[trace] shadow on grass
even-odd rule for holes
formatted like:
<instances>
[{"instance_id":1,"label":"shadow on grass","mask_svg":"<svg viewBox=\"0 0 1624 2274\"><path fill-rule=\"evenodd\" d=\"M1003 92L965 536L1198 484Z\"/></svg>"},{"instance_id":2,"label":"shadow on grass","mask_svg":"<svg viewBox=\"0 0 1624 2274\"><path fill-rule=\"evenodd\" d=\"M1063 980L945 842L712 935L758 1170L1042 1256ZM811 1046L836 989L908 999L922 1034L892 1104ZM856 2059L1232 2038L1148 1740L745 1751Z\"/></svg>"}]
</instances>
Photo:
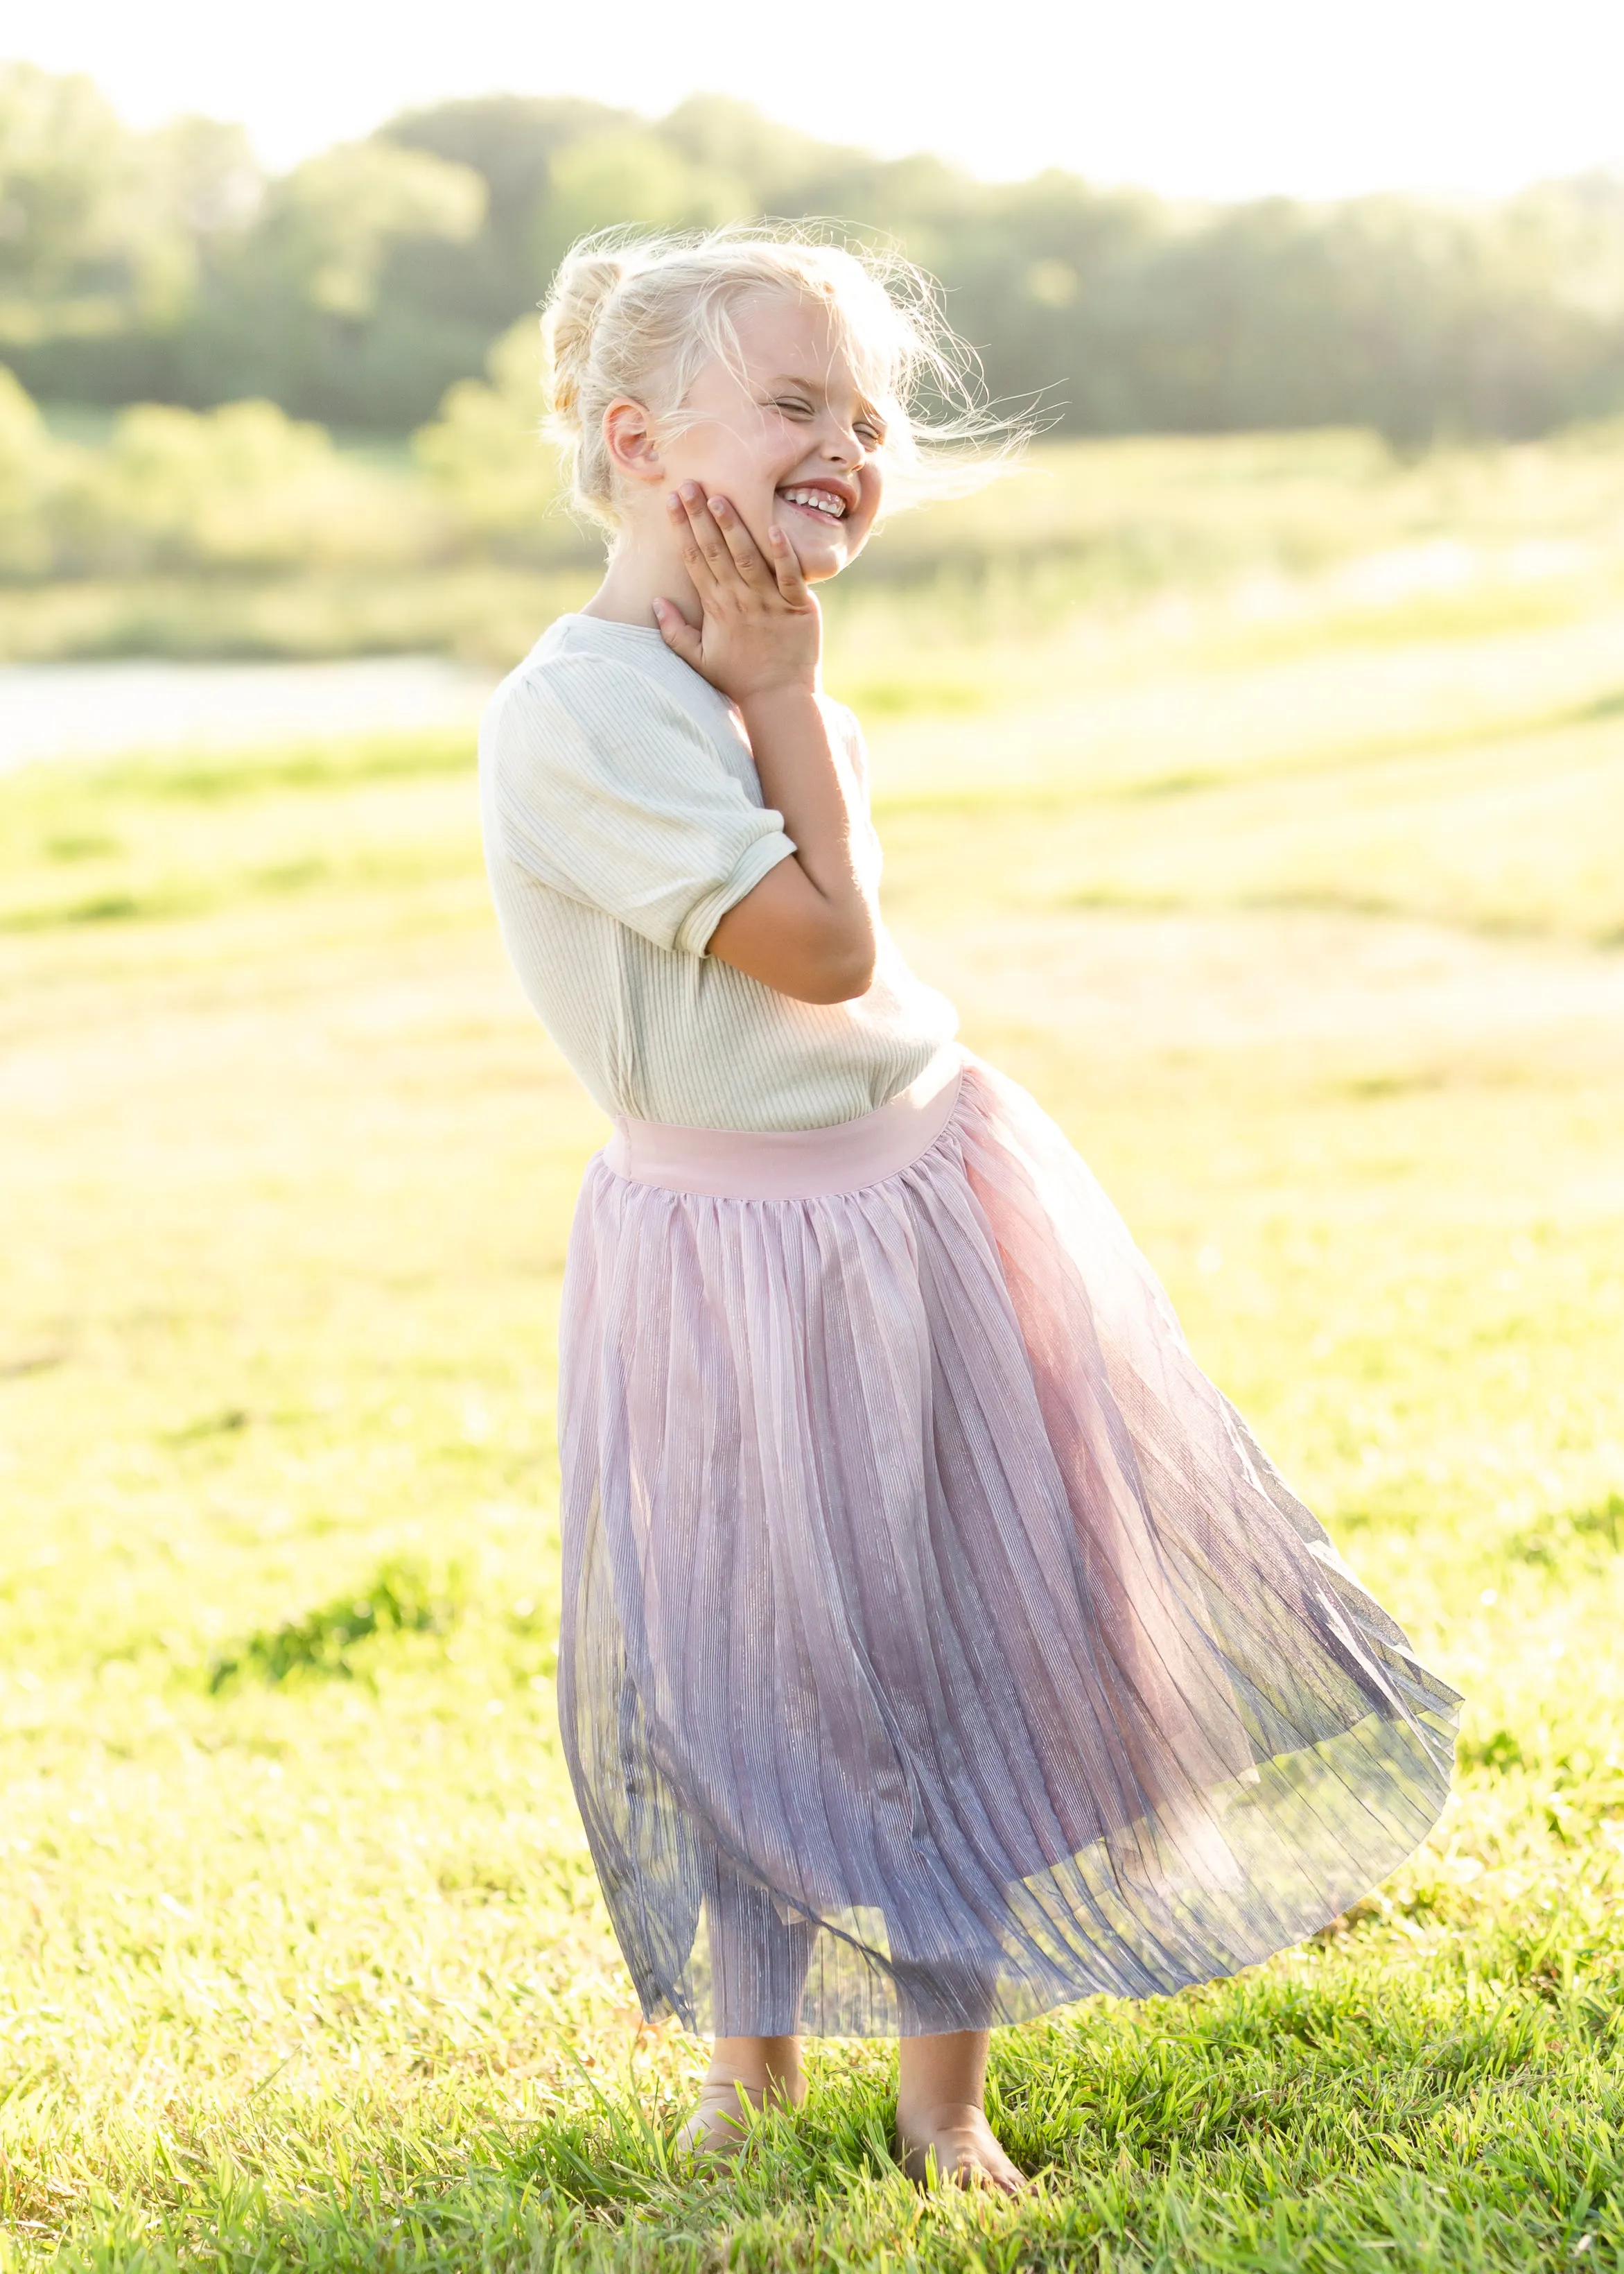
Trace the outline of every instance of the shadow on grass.
<instances>
[{"instance_id":1,"label":"shadow on grass","mask_svg":"<svg viewBox=\"0 0 1624 2274\"><path fill-rule=\"evenodd\" d=\"M446 1633L464 1608L465 1584L459 1570L437 1579L409 1560L395 1559L381 1565L363 1587L270 1628L255 1631L213 1659L208 1672L207 1688L214 1696L250 1677L274 1687L296 1675L353 1679L357 1674L356 1646L380 1636L400 1633Z\"/></svg>"}]
</instances>

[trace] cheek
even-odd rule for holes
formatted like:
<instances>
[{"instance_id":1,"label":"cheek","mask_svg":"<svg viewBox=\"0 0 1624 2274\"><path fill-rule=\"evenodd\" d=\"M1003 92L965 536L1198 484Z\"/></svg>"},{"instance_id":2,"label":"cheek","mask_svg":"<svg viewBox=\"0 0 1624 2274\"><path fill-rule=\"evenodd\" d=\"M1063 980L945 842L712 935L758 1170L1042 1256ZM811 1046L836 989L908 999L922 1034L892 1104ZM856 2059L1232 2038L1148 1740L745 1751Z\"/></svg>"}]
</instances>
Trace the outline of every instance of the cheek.
<instances>
[{"instance_id":1,"label":"cheek","mask_svg":"<svg viewBox=\"0 0 1624 2274\"><path fill-rule=\"evenodd\" d=\"M855 546L864 542L872 530L880 508L883 493L883 479L873 469L866 469L861 479L859 508L850 531L850 541Z\"/></svg>"},{"instance_id":2,"label":"cheek","mask_svg":"<svg viewBox=\"0 0 1624 2274\"><path fill-rule=\"evenodd\" d=\"M758 544L765 546L767 529L778 516L779 503L775 492L781 475L774 463L758 452L737 448L731 455L725 489L744 517Z\"/></svg>"},{"instance_id":3,"label":"cheek","mask_svg":"<svg viewBox=\"0 0 1624 2274\"><path fill-rule=\"evenodd\" d=\"M759 421L741 421L719 440L719 448L736 480L771 491L781 477L780 471L784 457L782 439L775 428Z\"/></svg>"},{"instance_id":4,"label":"cheek","mask_svg":"<svg viewBox=\"0 0 1624 2274\"><path fill-rule=\"evenodd\" d=\"M680 468L680 478L694 478L710 492L728 495L742 505L763 484L758 451L751 448L751 440L722 420L704 420L685 429L675 440L668 461L674 470Z\"/></svg>"}]
</instances>

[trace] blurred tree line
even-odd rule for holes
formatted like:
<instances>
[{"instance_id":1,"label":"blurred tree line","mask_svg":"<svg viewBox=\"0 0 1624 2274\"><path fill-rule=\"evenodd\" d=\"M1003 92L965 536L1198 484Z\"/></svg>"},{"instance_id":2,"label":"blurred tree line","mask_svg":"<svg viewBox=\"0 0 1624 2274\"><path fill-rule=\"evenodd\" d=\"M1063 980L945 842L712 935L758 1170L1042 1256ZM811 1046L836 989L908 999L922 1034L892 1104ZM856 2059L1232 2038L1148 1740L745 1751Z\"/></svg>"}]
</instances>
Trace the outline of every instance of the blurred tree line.
<instances>
[{"instance_id":1,"label":"blurred tree line","mask_svg":"<svg viewBox=\"0 0 1624 2274\"><path fill-rule=\"evenodd\" d=\"M1229 207L1184 206L1049 171L1017 184L981 184L929 155L887 162L777 126L734 101L699 96L656 123L581 100L500 97L444 103L267 178L238 128L191 118L149 134L126 131L92 84L19 64L0 68L0 355L32 396L80 403L210 406L260 396L298 419L402 433L432 416L449 388L484 369L493 343L538 305L561 251L583 230L622 220L683 226L766 215L824 216L887 236L944 279L955 326L981 350L990 389L1003 398L1043 390L1062 430L1191 432L1363 424L1406 446L1442 435L1523 437L1624 408L1624 182L1599 176L1550 184L1496 204L1459 207L1387 196L1318 206L1275 199ZM477 457L478 397L467 398L458 447Z\"/></svg>"}]
</instances>

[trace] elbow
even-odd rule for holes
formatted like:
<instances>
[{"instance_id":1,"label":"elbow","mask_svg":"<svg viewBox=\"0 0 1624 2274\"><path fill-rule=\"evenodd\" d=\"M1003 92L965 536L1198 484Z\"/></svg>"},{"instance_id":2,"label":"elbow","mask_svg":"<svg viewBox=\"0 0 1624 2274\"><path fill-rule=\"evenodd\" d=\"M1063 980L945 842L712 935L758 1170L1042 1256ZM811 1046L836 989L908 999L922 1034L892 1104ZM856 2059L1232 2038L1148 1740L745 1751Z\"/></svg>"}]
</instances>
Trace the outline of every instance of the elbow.
<instances>
[{"instance_id":1,"label":"elbow","mask_svg":"<svg viewBox=\"0 0 1624 2274\"><path fill-rule=\"evenodd\" d=\"M796 990L806 1002L820 1005L836 1005L865 996L873 983L876 965L876 954L872 945L820 959L816 969L808 973L803 989Z\"/></svg>"},{"instance_id":2,"label":"elbow","mask_svg":"<svg viewBox=\"0 0 1624 2274\"><path fill-rule=\"evenodd\" d=\"M793 864L784 863L718 923L706 951L778 991L814 1005L831 1005L861 998L873 985L878 960L879 931L876 916L866 906L835 909L825 904L808 908L804 882L786 909L774 901L772 882Z\"/></svg>"},{"instance_id":3,"label":"elbow","mask_svg":"<svg viewBox=\"0 0 1624 2274\"><path fill-rule=\"evenodd\" d=\"M844 928L820 944L819 950L804 972L804 987L796 990L805 1001L819 1005L836 1005L865 996L874 982L877 961L877 941L873 925L866 922L857 929Z\"/></svg>"}]
</instances>

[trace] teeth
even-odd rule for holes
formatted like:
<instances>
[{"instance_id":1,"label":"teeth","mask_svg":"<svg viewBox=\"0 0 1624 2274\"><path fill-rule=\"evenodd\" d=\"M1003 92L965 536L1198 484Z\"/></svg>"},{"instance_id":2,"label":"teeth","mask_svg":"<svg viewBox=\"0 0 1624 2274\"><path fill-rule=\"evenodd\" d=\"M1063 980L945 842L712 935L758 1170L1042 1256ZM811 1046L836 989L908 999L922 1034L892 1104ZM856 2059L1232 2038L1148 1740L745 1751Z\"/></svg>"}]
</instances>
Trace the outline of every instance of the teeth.
<instances>
[{"instance_id":1,"label":"teeth","mask_svg":"<svg viewBox=\"0 0 1624 2274\"><path fill-rule=\"evenodd\" d=\"M846 508L843 501L826 492L804 488L786 488L783 493L789 501L820 512L831 518L839 519L845 516Z\"/></svg>"}]
</instances>

